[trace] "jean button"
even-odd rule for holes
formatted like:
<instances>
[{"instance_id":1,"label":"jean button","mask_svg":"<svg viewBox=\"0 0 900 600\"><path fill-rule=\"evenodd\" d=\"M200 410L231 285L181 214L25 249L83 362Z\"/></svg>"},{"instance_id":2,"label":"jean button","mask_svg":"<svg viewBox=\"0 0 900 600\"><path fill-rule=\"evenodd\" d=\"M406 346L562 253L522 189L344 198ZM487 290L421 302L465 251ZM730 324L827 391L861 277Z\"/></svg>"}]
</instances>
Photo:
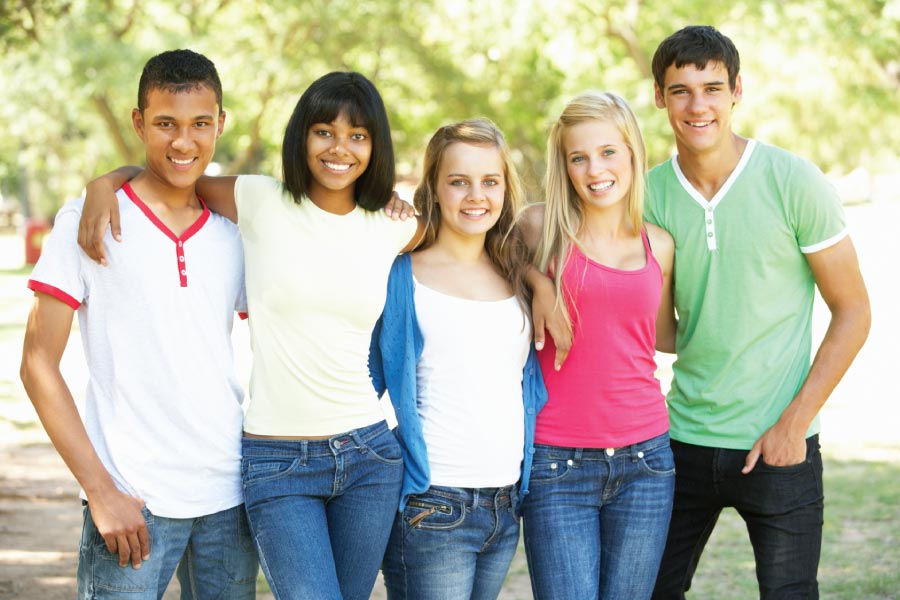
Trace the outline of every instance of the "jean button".
<instances>
[{"instance_id":1,"label":"jean button","mask_svg":"<svg viewBox=\"0 0 900 600\"><path fill-rule=\"evenodd\" d=\"M570 466L571 466L575 463L574 462L572 459L568 459L567 461L567 465Z\"/></svg>"},{"instance_id":2,"label":"jean button","mask_svg":"<svg viewBox=\"0 0 900 600\"><path fill-rule=\"evenodd\" d=\"M607 448L605 451L608 456L613 456L615 452L615 449L613 448Z\"/></svg>"},{"instance_id":3,"label":"jean button","mask_svg":"<svg viewBox=\"0 0 900 600\"><path fill-rule=\"evenodd\" d=\"M639 458L643 458L644 457L644 453L641 451L640 450L637 454L638 459Z\"/></svg>"},{"instance_id":4,"label":"jean button","mask_svg":"<svg viewBox=\"0 0 900 600\"><path fill-rule=\"evenodd\" d=\"M333 447L336 449L340 449L342 444L341 443L339 440L335 440L333 443Z\"/></svg>"}]
</instances>

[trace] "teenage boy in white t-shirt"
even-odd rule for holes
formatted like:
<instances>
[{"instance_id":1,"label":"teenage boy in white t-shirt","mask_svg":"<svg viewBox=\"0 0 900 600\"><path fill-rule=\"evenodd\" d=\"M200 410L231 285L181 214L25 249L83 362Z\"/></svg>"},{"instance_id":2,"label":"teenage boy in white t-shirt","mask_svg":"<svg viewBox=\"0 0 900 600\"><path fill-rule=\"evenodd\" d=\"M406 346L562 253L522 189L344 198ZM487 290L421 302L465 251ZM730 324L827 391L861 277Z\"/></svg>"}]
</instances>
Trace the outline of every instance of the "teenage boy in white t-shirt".
<instances>
[{"instance_id":1,"label":"teenage boy in white t-shirt","mask_svg":"<svg viewBox=\"0 0 900 600\"><path fill-rule=\"evenodd\" d=\"M238 228L225 218L211 213L195 192L195 184L211 160L225 121L221 85L214 66L206 57L187 50L167 51L149 60L143 70L131 121L146 150L146 169L117 192L128 236L119 243L107 245L108 267L93 262L77 246L77 231L83 200L70 201L61 210L28 285L36 294L26 331L21 370L23 383L51 440L83 489L84 523L78 567L79 598L101 593L138 598L160 598L176 568L183 592L194 598L254 598L258 563L246 519L240 482L241 390L234 373L230 336L235 311L244 311L243 256ZM90 376L83 421L58 367L77 311Z\"/></svg>"}]
</instances>

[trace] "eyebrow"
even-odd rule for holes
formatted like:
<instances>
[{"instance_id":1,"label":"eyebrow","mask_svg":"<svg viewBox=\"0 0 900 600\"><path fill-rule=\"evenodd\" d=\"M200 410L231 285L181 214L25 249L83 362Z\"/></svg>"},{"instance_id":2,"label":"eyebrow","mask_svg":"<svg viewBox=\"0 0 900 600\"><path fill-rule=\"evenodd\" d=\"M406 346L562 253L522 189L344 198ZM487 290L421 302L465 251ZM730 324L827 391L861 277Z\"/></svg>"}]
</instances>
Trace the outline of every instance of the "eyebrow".
<instances>
[{"instance_id":1,"label":"eyebrow","mask_svg":"<svg viewBox=\"0 0 900 600\"><path fill-rule=\"evenodd\" d=\"M462 177L469 178L470 176L464 173L448 173L447 177ZM489 173L482 176L486 177L500 177L503 175L499 173Z\"/></svg>"},{"instance_id":2,"label":"eyebrow","mask_svg":"<svg viewBox=\"0 0 900 600\"><path fill-rule=\"evenodd\" d=\"M726 82L717 80L715 81L702 82L702 86L724 86ZM685 89L688 87L686 84L676 83L667 87L667 90L671 91L677 89Z\"/></svg>"},{"instance_id":3,"label":"eyebrow","mask_svg":"<svg viewBox=\"0 0 900 600\"><path fill-rule=\"evenodd\" d=\"M620 147L620 144L615 143L611 142L612 143L605 143L595 147L604 149L612 147L615 148ZM577 149L571 151L566 154L567 157L577 154L587 152L587 150Z\"/></svg>"},{"instance_id":4,"label":"eyebrow","mask_svg":"<svg viewBox=\"0 0 900 600\"><path fill-rule=\"evenodd\" d=\"M153 120L154 122L161 121L175 121L178 119L176 117L168 115L157 115ZM190 120L194 121L207 120L211 120L215 118L211 115L207 114L208 115L199 115L195 116Z\"/></svg>"}]
</instances>

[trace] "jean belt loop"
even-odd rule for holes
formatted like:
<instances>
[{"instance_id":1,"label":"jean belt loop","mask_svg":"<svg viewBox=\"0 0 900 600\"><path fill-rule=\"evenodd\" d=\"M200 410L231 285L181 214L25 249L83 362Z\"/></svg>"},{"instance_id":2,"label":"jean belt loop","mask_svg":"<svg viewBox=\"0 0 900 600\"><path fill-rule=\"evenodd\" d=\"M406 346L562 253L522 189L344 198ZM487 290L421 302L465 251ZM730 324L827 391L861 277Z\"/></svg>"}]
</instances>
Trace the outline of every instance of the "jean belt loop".
<instances>
[{"instance_id":1,"label":"jean belt loop","mask_svg":"<svg viewBox=\"0 0 900 600\"><path fill-rule=\"evenodd\" d=\"M367 453L367 447L365 443L360 434L358 429L354 429L347 433L346 435L352 439L354 443L356 448L360 449L363 453Z\"/></svg>"},{"instance_id":2,"label":"jean belt loop","mask_svg":"<svg viewBox=\"0 0 900 600\"><path fill-rule=\"evenodd\" d=\"M472 488L472 508L473 510L477 508L479 504L480 496L480 488Z\"/></svg>"},{"instance_id":3,"label":"jean belt loop","mask_svg":"<svg viewBox=\"0 0 900 600\"><path fill-rule=\"evenodd\" d=\"M574 453L573 460L575 466L580 466L583 456L583 448L576 448Z\"/></svg>"},{"instance_id":4,"label":"jean belt loop","mask_svg":"<svg viewBox=\"0 0 900 600\"><path fill-rule=\"evenodd\" d=\"M299 454L300 454L301 465L306 466L308 461L308 446L309 442L306 440L300 440L300 450Z\"/></svg>"}]
</instances>

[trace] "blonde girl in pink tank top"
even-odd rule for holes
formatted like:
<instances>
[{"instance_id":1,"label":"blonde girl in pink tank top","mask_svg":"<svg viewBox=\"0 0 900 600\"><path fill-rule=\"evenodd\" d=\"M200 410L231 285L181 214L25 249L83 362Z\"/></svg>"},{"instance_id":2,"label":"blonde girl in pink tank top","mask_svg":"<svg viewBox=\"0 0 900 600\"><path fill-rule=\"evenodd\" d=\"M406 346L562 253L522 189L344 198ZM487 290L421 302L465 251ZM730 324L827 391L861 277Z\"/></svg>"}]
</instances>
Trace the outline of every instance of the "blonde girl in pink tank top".
<instances>
[{"instance_id":1,"label":"blonde girl in pink tank top","mask_svg":"<svg viewBox=\"0 0 900 600\"><path fill-rule=\"evenodd\" d=\"M545 183L546 204L530 207L522 218L527 237L537 247L536 266L554 278L560 307L568 312L574 340L565 363L557 366L552 339L539 354L548 392L548 404L538 416L530 492L523 505L525 543L535 598L582 600L592 598L650 598L666 536L674 488L674 463L669 445L667 412L655 371L654 350L675 351L671 285L674 244L668 232L642 221L646 156L639 128L629 105L615 94L592 92L579 95L566 106L550 132Z\"/></svg>"}]
</instances>

